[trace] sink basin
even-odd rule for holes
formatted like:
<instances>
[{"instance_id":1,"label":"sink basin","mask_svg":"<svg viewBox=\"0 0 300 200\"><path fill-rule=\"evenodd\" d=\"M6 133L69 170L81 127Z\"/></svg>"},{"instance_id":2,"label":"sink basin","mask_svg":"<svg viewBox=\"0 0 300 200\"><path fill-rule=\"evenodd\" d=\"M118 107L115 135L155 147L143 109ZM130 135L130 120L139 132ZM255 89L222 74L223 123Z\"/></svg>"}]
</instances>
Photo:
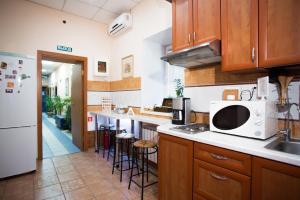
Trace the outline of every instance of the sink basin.
<instances>
[{"instance_id":1,"label":"sink basin","mask_svg":"<svg viewBox=\"0 0 300 200\"><path fill-rule=\"evenodd\" d=\"M267 148L273 150L279 151L292 154L300 155L300 142L299 140L295 141L293 140L288 142L281 139L278 139L265 146L265 148Z\"/></svg>"}]
</instances>

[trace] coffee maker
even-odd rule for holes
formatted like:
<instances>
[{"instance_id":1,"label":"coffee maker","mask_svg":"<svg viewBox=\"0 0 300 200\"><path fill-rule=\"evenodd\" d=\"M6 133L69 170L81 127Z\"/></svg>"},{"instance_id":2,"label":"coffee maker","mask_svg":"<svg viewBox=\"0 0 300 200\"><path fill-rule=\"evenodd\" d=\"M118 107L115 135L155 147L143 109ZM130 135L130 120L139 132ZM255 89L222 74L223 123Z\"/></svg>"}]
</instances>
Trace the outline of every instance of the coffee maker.
<instances>
[{"instance_id":1,"label":"coffee maker","mask_svg":"<svg viewBox=\"0 0 300 200\"><path fill-rule=\"evenodd\" d=\"M189 124L190 122L190 110L191 102L190 98L179 97L177 98L173 98L172 101L173 116L172 120L172 124L183 125Z\"/></svg>"}]
</instances>

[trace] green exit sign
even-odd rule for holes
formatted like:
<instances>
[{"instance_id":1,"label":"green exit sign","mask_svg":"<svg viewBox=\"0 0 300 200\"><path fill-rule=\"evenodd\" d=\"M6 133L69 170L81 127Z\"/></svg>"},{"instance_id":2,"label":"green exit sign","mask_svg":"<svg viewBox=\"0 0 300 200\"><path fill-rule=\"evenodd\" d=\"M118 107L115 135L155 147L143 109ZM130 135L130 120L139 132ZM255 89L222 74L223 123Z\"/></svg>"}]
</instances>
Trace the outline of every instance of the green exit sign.
<instances>
[{"instance_id":1,"label":"green exit sign","mask_svg":"<svg viewBox=\"0 0 300 200\"><path fill-rule=\"evenodd\" d=\"M72 48L70 47L63 46L61 45L57 45L57 50L69 52L72 52Z\"/></svg>"}]
</instances>

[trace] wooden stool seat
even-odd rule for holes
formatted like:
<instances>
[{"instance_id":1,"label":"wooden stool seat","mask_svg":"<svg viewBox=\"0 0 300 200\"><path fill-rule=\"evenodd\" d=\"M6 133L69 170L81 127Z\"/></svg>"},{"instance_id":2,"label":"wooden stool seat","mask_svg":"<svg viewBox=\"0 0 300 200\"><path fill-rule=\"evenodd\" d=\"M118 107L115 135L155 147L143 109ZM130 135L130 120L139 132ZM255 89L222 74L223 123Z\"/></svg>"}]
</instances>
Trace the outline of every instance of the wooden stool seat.
<instances>
[{"instance_id":1,"label":"wooden stool seat","mask_svg":"<svg viewBox=\"0 0 300 200\"><path fill-rule=\"evenodd\" d=\"M134 147L141 148L153 148L158 145L157 144L157 143L153 141L149 140L139 140L133 143Z\"/></svg>"},{"instance_id":2,"label":"wooden stool seat","mask_svg":"<svg viewBox=\"0 0 300 200\"><path fill-rule=\"evenodd\" d=\"M116 134L116 138L119 139L129 139L134 138L134 134L130 133L122 132L124 133Z\"/></svg>"}]
</instances>

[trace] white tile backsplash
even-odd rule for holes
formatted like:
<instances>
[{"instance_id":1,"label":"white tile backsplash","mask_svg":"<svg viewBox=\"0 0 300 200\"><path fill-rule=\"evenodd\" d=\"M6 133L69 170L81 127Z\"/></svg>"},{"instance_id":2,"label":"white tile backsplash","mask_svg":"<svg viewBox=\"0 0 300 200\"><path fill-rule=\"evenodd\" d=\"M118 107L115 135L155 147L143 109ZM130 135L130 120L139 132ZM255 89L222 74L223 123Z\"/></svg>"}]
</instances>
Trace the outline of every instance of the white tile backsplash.
<instances>
[{"instance_id":1,"label":"white tile backsplash","mask_svg":"<svg viewBox=\"0 0 300 200\"><path fill-rule=\"evenodd\" d=\"M244 84L242 85L231 85L213 86L191 87L185 88L184 92L184 96L191 98L191 109L198 112L209 112L209 102L213 100L222 100L223 89L236 88L240 91L245 90L251 90L257 84ZM288 91L290 103L299 103L299 98L300 82L292 82L288 88L289 92ZM278 94L277 85L273 84L270 84L269 91L269 100L278 102ZM299 120L299 113L294 105L291 109L291 119ZM277 118L285 118L286 113L279 113ZM252 100L257 100L257 90L255 90Z\"/></svg>"},{"instance_id":2,"label":"white tile backsplash","mask_svg":"<svg viewBox=\"0 0 300 200\"><path fill-rule=\"evenodd\" d=\"M88 91L87 96L87 101L88 103L86 104L91 105L100 105L101 103L101 98L104 97L111 97L111 93L109 92L98 92Z\"/></svg>"}]
</instances>

